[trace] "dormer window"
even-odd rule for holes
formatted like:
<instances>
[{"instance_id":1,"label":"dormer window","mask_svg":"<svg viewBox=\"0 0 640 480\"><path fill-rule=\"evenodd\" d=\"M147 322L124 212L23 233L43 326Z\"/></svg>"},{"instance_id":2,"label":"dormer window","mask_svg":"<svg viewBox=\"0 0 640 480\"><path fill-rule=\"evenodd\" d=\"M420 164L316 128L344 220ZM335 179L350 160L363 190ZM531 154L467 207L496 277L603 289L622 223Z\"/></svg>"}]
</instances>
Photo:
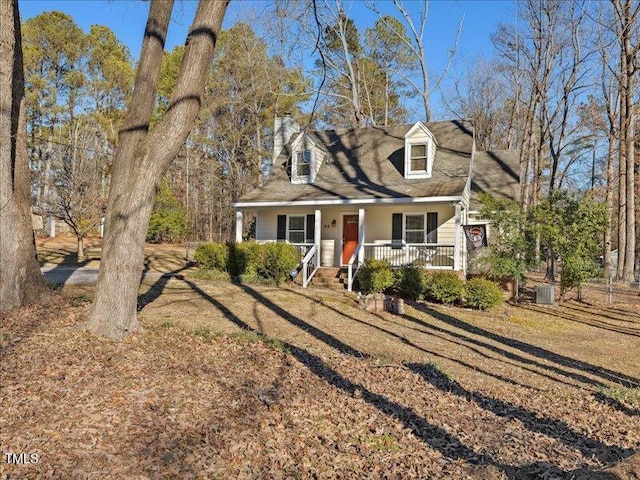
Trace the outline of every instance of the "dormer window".
<instances>
[{"instance_id":1,"label":"dormer window","mask_svg":"<svg viewBox=\"0 0 640 480\"><path fill-rule=\"evenodd\" d=\"M411 172L427 172L427 144L410 144L410 156Z\"/></svg>"},{"instance_id":2,"label":"dormer window","mask_svg":"<svg viewBox=\"0 0 640 480\"><path fill-rule=\"evenodd\" d=\"M436 143L433 135L422 122L417 122L408 132L405 136L405 153L404 172L405 178L427 178L431 177L432 166L435 157Z\"/></svg>"},{"instance_id":3,"label":"dormer window","mask_svg":"<svg viewBox=\"0 0 640 480\"><path fill-rule=\"evenodd\" d=\"M303 130L291 144L290 170L291 174L291 182L294 184L306 184L313 183L326 153L326 150L320 146L311 136Z\"/></svg>"},{"instance_id":4,"label":"dormer window","mask_svg":"<svg viewBox=\"0 0 640 480\"><path fill-rule=\"evenodd\" d=\"M296 176L300 179L307 178L311 175L312 153L310 150L302 150L304 151L297 152L295 156L296 168Z\"/></svg>"}]
</instances>

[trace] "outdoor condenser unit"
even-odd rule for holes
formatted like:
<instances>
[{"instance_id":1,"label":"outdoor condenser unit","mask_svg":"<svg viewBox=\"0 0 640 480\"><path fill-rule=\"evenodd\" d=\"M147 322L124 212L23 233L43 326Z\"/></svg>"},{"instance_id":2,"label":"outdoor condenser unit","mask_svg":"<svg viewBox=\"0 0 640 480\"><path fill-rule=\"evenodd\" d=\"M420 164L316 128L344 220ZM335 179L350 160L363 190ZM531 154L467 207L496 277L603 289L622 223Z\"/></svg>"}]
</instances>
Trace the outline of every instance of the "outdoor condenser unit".
<instances>
[{"instance_id":1,"label":"outdoor condenser unit","mask_svg":"<svg viewBox=\"0 0 640 480\"><path fill-rule=\"evenodd\" d=\"M551 285L540 285L535 287L535 300L536 304L543 304L554 305L554 287Z\"/></svg>"}]
</instances>

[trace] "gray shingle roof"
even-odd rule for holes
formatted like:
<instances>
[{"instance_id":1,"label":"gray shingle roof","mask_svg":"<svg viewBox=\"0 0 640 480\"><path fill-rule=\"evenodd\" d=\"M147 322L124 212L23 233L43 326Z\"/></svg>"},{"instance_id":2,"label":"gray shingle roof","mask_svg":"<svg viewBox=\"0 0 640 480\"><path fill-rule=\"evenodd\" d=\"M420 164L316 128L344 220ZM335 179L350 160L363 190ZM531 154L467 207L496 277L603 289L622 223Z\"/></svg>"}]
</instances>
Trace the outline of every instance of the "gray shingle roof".
<instances>
[{"instance_id":1,"label":"gray shingle roof","mask_svg":"<svg viewBox=\"0 0 640 480\"><path fill-rule=\"evenodd\" d=\"M313 184L292 184L290 180L289 163L291 141L285 147L272 168L269 176L261 187L248 193L237 201L243 204L251 204L255 202L285 202L349 199L381 199L444 196L461 196L468 178L473 142L473 129L469 122L450 121L426 123L427 128L434 134L437 144L431 179L404 179L404 136L413 125L386 127L371 127L347 130L308 132L327 152Z\"/></svg>"},{"instance_id":2,"label":"gray shingle roof","mask_svg":"<svg viewBox=\"0 0 640 480\"><path fill-rule=\"evenodd\" d=\"M480 205L478 199L479 194L483 192L489 192L494 196L500 198L508 198L514 200L519 200L520 196L520 187L519 180L520 176L519 153L517 150L496 150L498 151L475 152L472 171L471 194L471 201L470 210L480 210Z\"/></svg>"}]
</instances>

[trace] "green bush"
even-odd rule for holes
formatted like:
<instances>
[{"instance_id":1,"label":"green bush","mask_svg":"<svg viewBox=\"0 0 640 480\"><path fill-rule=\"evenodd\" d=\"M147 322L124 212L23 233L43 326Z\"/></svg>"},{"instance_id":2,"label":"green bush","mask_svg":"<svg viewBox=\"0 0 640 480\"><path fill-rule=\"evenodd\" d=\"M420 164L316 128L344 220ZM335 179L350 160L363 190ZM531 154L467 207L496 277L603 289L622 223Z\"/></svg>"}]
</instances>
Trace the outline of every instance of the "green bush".
<instances>
[{"instance_id":1,"label":"green bush","mask_svg":"<svg viewBox=\"0 0 640 480\"><path fill-rule=\"evenodd\" d=\"M425 293L427 298L433 301L446 304L453 304L461 299L464 289L464 284L454 272L437 272L431 276Z\"/></svg>"},{"instance_id":2,"label":"green bush","mask_svg":"<svg viewBox=\"0 0 640 480\"><path fill-rule=\"evenodd\" d=\"M258 266L257 271L259 276L278 285L285 281L290 275L291 271L295 269L300 262L300 252L292 245L284 243L268 243L260 246L265 250L261 256L262 263Z\"/></svg>"},{"instance_id":3,"label":"green bush","mask_svg":"<svg viewBox=\"0 0 640 480\"><path fill-rule=\"evenodd\" d=\"M390 263L385 260L374 260L367 260L359 271L357 277L361 291L368 293L380 293L394 285L394 277L393 270Z\"/></svg>"},{"instance_id":4,"label":"green bush","mask_svg":"<svg viewBox=\"0 0 640 480\"><path fill-rule=\"evenodd\" d=\"M473 278L466 283L464 290L464 301L465 305L482 310L487 310L503 302L502 292L499 285L489 280L482 278Z\"/></svg>"},{"instance_id":5,"label":"green bush","mask_svg":"<svg viewBox=\"0 0 640 480\"><path fill-rule=\"evenodd\" d=\"M430 277L422 267L417 265L409 265L395 271L395 289L398 295L402 298L413 300L417 300L422 299L427 288Z\"/></svg>"},{"instance_id":6,"label":"green bush","mask_svg":"<svg viewBox=\"0 0 640 480\"><path fill-rule=\"evenodd\" d=\"M571 289L577 287L580 295L580 289L583 283L592 278L598 278L603 276L603 271L592 258L586 255L581 255L578 254L565 256L562 260L562 265L560 282L561 286L561 299Z\"/></svg>"},{"instance_id":7,"label":"green bush","mask_svg":"<svg viewBox=\"0 0 640 480\"><path fill-rule=\"evenodd\" d=\"M260 262L260 244L253 242L242 242L244 243L232 244L229 246L230 252L228 265L230 274L237 277L247 274L257 276L257 266Z\"/></svg>"},{"instance_id":8,"label":"green bush","mask_svg":"<svg viewBox=\"0 0 640 480\"><path fill-rule=\"evenodd\" d=\"M244 282L266 281L270 283L280 284L288 278L291 271L295 269L300 262L300 255L297 249L292 245L284 243L274 243L260 244L253 242L245 242L231 245L228 265L229 271L232 275L239 278Z\"/></svg>"},{"instance_id":9,"label":"green bush","mask_svg":"<svg viewBox=\"0 0 640 480\"><path fill-rule=\"evenodd\" d=\"M200 268L204 270L216 270L224 272L228 270L229 252L228 245L215 243L205 243L199 245L195 251L194 258Z\"/></svg>"}]
</instances>

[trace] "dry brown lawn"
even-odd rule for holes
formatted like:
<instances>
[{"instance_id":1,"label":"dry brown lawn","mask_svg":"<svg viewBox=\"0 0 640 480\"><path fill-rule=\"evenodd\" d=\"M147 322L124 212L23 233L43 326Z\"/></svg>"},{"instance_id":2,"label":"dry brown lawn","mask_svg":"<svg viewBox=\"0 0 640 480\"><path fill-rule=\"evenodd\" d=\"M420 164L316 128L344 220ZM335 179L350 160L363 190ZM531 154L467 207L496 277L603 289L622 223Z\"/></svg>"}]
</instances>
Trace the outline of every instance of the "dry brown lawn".
<instances>
[{"instance_id":1,"label":"dry brown lawn","mask_svg":"<svg viewBox=\"0 0 640 480\"><path fill-rule=\"evenodd\" d=\"M116 344L72 329L84 318L92 287L67 287L52 306L19 310L2 318L2 393L0 397L0 444L3 452L38 453L38 464L14 466L1 459L1 478L532 478L636 478L640 473L636 452L640 451L640 324L637 290L620 289L608 305L601 286L592 286L585 291L585 304L570 300L550 308L527 304L502 306L488 313L418 302L407 306L405 316L365 313L354 296L328 290L245 285L195 279L189 273L146 282L140 293L140 318L146 330ZM614 466L605 476L600 470Z\"/></svg>"},{"instance_id":2,"label":"dry brown lawn","mask_svg":"<svg viewBox=\"0 0 640 480\"><path fill-rule=\"evenodd\" d=\"M56 265L79 265L90 268L98 268L100 264L101 247L102 241L99 237L93 236L85 239L85 258L78 262L76 240L74 236L61 234L53 238L43 237L37 237L36 242L38 257L41 264ZM185 267L186 244L146 244L145 249L145 264L150 271L169 272ZM193 248L189 252L189 260L193 254Z\"/></svg>"}]
</instances>

